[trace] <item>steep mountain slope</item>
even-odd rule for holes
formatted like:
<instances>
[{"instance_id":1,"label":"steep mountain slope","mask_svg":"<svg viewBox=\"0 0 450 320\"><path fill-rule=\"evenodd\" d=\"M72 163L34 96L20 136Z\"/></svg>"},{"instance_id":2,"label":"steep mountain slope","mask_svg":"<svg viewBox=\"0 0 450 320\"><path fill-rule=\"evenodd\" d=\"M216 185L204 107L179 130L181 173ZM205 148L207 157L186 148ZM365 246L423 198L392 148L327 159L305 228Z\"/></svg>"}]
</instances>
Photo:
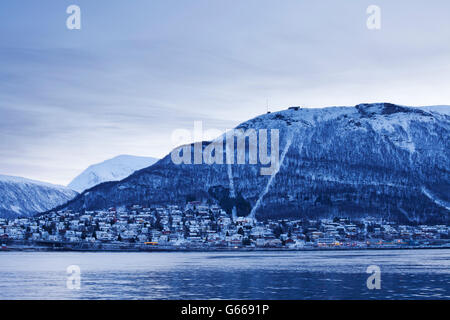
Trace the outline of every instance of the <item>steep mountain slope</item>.
<instances>
[{"instance_id":1,"label":"steep mountain slope","mask_svg":"<svg viewBox=\"0 0 450 320\"><path fill-rule=\"evenodd\" d=\"M65 187L27 179L24 178L0 175L0 217L8 217L27 216L36 214L62 204L75 197L78 193Z\"/></svg>"},{"instance_id":2,"label":"steep mountain slope","mask_svg":"<svg viewBox=\"0 0 450 320\"><path fill-rule=\"evenodd\" d=\"M91 165L71 182L68 187L78 192L81 192L101 183L108 181L118 181L124 179L134 172L143 168L150 166L155 163L158 159L147 157L142 157L126 155L121 155L114 158L110 159L98 164Z\"/></svg>"},{"instance_id":3,"label":"steep mountain slope","mask_svg":"<svg viewBox=\"0 0 450 320\"><path fill-rule=\"evenodd\" d=\"M368 215L409 222L449 222L450 182L450 119L448 115L385 103L372 104L362 104L355 107L337 107L318 109L308 109L296 108L260 116L237 126L242 129L280 129L280 166L272 176L260 175L260 165L240 164L229 165L187 164L174 165L169 155L151 167L139 171L122 181L102 184L84 193L60 208L79 210L105 208L111 206L123 206L137 203L145 205L171 203L183 203L190 199L217 201L230 212L234 206L239 215L253 214L257 217L331 217L337 215L359 217Z\"/></svg>"}]
</instances>

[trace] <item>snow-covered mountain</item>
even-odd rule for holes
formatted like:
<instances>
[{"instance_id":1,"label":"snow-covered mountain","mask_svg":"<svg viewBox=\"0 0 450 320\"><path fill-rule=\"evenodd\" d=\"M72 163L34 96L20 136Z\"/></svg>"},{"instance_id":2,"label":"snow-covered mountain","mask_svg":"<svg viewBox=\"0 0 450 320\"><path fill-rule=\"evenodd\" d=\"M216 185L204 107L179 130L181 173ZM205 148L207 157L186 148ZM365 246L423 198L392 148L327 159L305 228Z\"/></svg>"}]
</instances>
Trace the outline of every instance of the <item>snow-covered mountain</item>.
<instances>
[{"instance_id":1,"label":"snow-covered mountain","mask_svg":"<svg viewBox=\"0 0 450 320\"><path fill-rule=\"evenodd\" d=\"M443 114L450 115L450 105L433 105L435 106L430 106L420 107L420 109L431 112L437 112Z\"/></svg>"},{"instance_id":2,"label":"snow-covered mountain","mask_svg":"<svg viewBox=\"0 0 450 320\"><path fill-rule=\"evenodd\" d=\"M230 213L234 206L238 215L254 214L258 217L300 217L373 216L406 222L450 222L450 115L386 103L359 104L354 107L336 107L316 109L295 108L262 115L241 124L237 128L244 129L280 129L280 167L272 176L260 175L261 165L191 164L175 164L169 155L150 167L136 172L122 181L102 184L80 195L57 209L89 210L138 204L146 205L159 204L182 204L191 199L217 202ZM202 143L204 148L210 143ZM224 136L217 139L224 141Z\"/></svg>"},{"instance_id":3,"label":"snow-covered mountain","mask_svg":"<svg viewBox=\"0 0 450 320\"><path fill-rule=\"evenodd\" d=\"M116 181L124 179L134 172L143 168L148 167L155 163L158 159L147 157L142 157L127 155L121 155L97 164L91 165L71 182L68 186L71 189L80 192L91 188L101 183L109 181Z\"/></svg>"},{"instance_id":4,"label":"snow-covered mountain","mask_svg":"<svg viewBox=\"0 0 450 320\"><path fill-rule=\"evenodd\" d=\"M47 210L64 203L76 196L78 193L63 186L55 185L38 181L31 180L19 177L0 175L0 217L6 217L29 216Z\"/></svg>"}]
</instances>

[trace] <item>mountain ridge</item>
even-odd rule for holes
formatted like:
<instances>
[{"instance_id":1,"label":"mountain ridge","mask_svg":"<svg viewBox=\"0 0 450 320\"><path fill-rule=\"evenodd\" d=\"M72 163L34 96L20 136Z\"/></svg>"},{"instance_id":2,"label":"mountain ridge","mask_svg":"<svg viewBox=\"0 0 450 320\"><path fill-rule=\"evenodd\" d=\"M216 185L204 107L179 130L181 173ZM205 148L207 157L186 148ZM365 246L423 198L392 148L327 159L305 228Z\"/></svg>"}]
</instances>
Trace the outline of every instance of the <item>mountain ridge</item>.
<instances>
[{"instance_id":1,"label":"mountain ridge","mask_svg":"<svg viewBox=\"0 0 450 320\"><path fill-rule=\"evenodd\" d=\"M78 193L66 187L59 185L55 185L45 182L20 177L4 175L0 175L0 217L9 217L30 216L35 214L62 204L75 197Z\"/></svg>"},{"instance_id":2,"label":"mountain ridge","mask_svg":"<svg viewBox=\"0 0 450 320\"><path fill-rule=\"evenodd\" d=\"M360 216L372 215L393 218L400 220L420 222L429 220L448 221L448 208L438 204L448 203L450 145L449 140L450 116L421 109L386 103L358 104L354 107L333 107L317 109L293 108L256 117L240 124L237 129L280 129L280 151L284 156L278 172L274 177L265 177L258 175L260 165L232 165L231 175L227 165L174 165L168 155L149 168L145 168L118 182L103 184L89 190L57 209L87 210L138 203L143 204L182 203L190 199L219 202L229 213L234 206L240 216L253 213L258 217L282 217L286 216L307 217L327 217L335 215ZM423 190L429 190L435 199L430 199Z\"/></svg>"}]
</instances>

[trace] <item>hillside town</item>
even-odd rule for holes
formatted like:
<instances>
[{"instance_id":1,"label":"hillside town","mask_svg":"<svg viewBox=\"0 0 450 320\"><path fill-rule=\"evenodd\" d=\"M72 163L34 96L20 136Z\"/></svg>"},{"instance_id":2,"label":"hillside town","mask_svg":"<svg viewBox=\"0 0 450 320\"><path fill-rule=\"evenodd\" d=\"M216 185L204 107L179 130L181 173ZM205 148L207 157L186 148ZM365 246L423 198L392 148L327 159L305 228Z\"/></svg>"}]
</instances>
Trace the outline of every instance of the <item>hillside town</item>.
<instances>
[{"instance_id":1,"label":"hillside town","mask_svg":"<svg viewBox=\"0 0 450 320\"><path fill-rule=\"evenodd\" d=\"M0 237L3 250L14 248L40 248L66 250L229 250L237 249L286 250L372 248L450 247L449 225L403 225L371 218L362 219L355 221L345 218L339 218L315 220L307 219L286 219L259 221L246 217L232 217L217 205L206 205L199 202L190 202L183 208L173 205L148 208L140 205L134 205L128 208L88 211L81 213L69 211L52 212L43 216L11 219L0 219Z\"/></svg>"}]
</instances>

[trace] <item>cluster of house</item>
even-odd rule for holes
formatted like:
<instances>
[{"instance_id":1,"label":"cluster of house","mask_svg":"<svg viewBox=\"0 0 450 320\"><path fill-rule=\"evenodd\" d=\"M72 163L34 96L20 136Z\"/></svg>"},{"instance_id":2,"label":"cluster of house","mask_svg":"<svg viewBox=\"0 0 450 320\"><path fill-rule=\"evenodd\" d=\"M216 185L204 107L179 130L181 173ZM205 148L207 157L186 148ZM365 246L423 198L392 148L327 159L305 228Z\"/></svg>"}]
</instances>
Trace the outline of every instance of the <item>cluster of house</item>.
<instances>
[{"instance_id":1,"label":"cluster of house","mask_svg":"<svg viewBox=\"0 0 450 320\"><path fill-rule=\"evenodd\" d=\"M192 201L183 208L173 205L149 208L138 205L121 209L112 208L99 211L88 211L81 213L66 211L53 212L39 217L0 219L0 240L17 240L53 243L123 243L154 246L213 247L266 247L270 248L345 247L391 246L412 245L436 245L449 243L449 226L445 225L402 225L370 218L353 221L340 218L316 220L305 219L295 220L291 219L258 221L248 217L233 217L229 215L217 205L206 205Z\"/></svg>"}]
</instances>

